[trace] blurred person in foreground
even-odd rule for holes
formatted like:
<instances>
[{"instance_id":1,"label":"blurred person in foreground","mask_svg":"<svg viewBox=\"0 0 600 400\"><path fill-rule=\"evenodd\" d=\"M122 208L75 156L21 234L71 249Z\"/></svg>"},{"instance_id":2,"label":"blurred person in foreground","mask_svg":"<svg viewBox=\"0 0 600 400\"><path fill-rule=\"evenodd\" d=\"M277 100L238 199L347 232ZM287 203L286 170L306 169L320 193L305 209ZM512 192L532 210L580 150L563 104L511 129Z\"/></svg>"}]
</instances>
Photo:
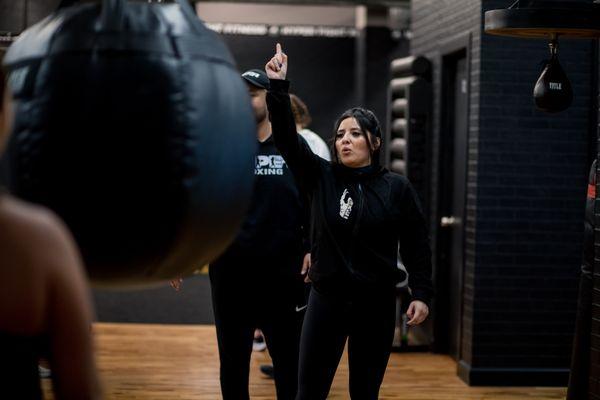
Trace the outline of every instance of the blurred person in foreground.
<instances>
[{"instance_id":1,"label":"blurred person in foreground","mask_svg":"<svg viewBox=\"0 0 600 400\"><path fill-rule=\"evenodd\" d=\"M38 365L40 358L45 357L52 371L52 386L55 399L100 399L101 395L99 380L95 364L92 333L90 328L93 318L91 297L81 259L75 243L68 230L52 212L44 208L23 202L11 196L0 185L0 352L2 359L0 370L0 381L4 388L12 388L13 394L21 399L42 399L42 393ZM0 154L2 154L11 128L13 97L0 67Z\"/></svg>"}]
</instances>

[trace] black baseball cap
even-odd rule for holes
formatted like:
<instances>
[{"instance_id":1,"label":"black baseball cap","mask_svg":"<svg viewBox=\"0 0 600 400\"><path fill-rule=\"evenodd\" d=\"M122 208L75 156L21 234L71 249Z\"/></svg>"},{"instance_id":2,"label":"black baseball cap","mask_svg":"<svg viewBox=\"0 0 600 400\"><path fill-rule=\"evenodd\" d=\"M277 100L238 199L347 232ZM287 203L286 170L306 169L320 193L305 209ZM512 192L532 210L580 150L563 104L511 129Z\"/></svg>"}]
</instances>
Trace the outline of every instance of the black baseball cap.
<instances>
[{"instance_id":1,"label":"black baseball cap","mask_svg":"<svg viewBox=\"0 0 600 400\"><path fill-rule=\"evenodd\" d=\"M240 76L248 82L254 86L264 89L268 90L270 86L270 82L268 77L266 73L262 70L258 69L252 69L245 72Z\"/></svg>"}]
</instances>

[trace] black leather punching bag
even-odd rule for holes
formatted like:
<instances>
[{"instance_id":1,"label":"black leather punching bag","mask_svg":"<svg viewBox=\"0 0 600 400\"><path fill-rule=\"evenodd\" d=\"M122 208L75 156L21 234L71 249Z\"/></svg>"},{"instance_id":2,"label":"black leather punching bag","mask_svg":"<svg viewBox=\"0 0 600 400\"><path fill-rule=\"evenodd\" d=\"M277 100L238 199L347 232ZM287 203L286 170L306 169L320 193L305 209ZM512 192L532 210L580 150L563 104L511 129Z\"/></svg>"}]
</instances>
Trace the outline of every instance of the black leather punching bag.
<instances>
[{"instance_id":1,"label":"black leather punching bag","mask_svg":"<svg viewBox=\"0 0 600 400\"><path fill-rule=\"evenodd\" d=\"M573 94L571 84L558 60L557 54L553 52L552 56L547 62L534 88L534 98L537 108L545 112L554 113L560 112L566 110L572 103Z\"/></svg>"},{"instance_id":2,"label":"black leather punching bag","mask_svg":"<svg viewBox=\"0 0 600 400\"><path fill-rule=\"evenodd\" d=\"M186 0L177 0L177 4L128 3L124 0L104 0L100 2L63 7L23 33L8 51L5 60L15 106L15 123L9 147L9 186L16 195L51 208L61 216L73 232L81 250L92 281L107 285L155 282L186 274L217 256L234 236L243 217L251 194L256 140L256 127L246 87L235 68L231 55L221 40L201 23Z\"/></svg>"}]
</instances>

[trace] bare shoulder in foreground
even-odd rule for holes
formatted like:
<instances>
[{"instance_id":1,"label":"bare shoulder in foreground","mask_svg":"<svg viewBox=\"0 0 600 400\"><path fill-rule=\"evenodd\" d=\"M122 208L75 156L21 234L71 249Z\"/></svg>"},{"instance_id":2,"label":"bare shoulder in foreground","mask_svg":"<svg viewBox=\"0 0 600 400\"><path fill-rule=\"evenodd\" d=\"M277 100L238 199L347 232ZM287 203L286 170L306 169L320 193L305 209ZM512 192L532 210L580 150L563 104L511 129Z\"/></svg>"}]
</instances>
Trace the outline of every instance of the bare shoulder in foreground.
<instances>
[{"instance_id":1,"label":"bare shoulder in foreground","mask_svg":"<svg viewBox=\"0 0 600 400\"><path fill-rule=\"evenodd\" d=\"M61 221L51 212L41 207L26 203L3 193L0 197L0 254L2 254L2 268L0 268L0 299L12 301L0 301L0 314L11 318L0 318L10 324L0 323L0 330L14 331L14 333L35 334L45 330L47 323L45 316L48 309L47 300L54 285L60 285L63 280L82 280L79 257L71 236Z\"/></svg>"},{"instance_id":2,"label":"bare shoulder in foreground","mask_svg":"<svg viewBox=\"0 0 600 400\"><path fill-rule=\"evenodd\" d=\"M90 330L93 318L90 294L83 266L74 241L65 225L49 210L23 202L4 194L0 196L0 253L2 257L2 267L0 271L0 333L25 337L46 337L48 341L49 361L52 373L55 398L68 399L97 399L101 397L100 385L95 365L92 334Z\"/></svg>"},{"instance_id":3,"label":"bare shoulder in foreground","mask_svg":"<svg viewBox=\"0 0 600 400\"><path fill-rule=\"evenodd\" d=\"M79 263L77 252L73 239L70 233L61 220L51 211L42 207L21 201L9 195L0 195L0 241L4 262L13 261L9 256L23 257L18 260L24 262L35 260L40 261L42 265L51 265L58 257L61 264L65 261L62 257L68 257L68 261L74 261L72 257L76 257L75 261Z\"/></svg>"}]
</instances>

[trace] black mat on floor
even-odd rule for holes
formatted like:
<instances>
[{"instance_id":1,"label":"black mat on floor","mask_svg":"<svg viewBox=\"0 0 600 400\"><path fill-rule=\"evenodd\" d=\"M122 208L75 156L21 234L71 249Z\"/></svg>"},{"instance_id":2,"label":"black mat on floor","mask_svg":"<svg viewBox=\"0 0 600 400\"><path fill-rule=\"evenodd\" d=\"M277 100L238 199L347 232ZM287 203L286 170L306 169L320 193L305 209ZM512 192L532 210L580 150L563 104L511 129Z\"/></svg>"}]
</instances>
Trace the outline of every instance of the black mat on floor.
<instances>
[{"instance_id":1,"label":"black mat on floor","mask_svg":"<svg viewBox=\"0 0 600 400\"><path fill-rule=\"evenodd\" d=\"M210 285L208 275L199 275L185 279L180 290L176 291L167 283L161 286L148 289L117 290L111 289L94 289L93 293L98 321L103 322L159 323L170 324L213 324Z\"/></svg>"}]
</instances>

